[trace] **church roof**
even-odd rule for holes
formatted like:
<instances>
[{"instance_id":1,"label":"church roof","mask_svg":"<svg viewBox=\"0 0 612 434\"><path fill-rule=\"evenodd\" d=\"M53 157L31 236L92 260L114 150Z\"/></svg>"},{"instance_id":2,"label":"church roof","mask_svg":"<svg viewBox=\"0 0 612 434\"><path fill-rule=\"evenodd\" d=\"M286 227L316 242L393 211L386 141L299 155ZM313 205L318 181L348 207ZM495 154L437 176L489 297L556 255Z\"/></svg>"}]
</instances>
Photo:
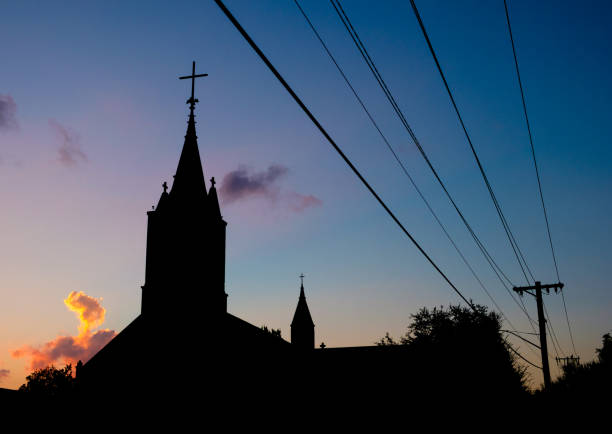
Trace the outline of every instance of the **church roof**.
<instances>
[{"instance_id":1,"label":"church roof","mask_svg":"<svg viewBox=\"0 0 612 434\"><path fill-rule=\"evenodd\" d=\"M311 316L306 300L303 284L301 286L299 299L298 302L291 325L292 328L295 325L306 325L314 327L314 323Z\"/></svg>"},{"instance_id":2,"label":"church roof","mask_svg":"<svg viewBox=\"0 0 612 434\"><path fill-rule=\"evenodd\" d=\"M125 369L126 365L136 365L140 363L154 363L163 345L167 345L168 341L159 335L160 326L140 315L83 365L80 375L91 378L104 372ZM215 334L219 337L226 347L225 354L222 350L217 355L220 359L236 352L266 349L270 350L290 348L290 344L286 341L229 313L224 313L213 326ZM184 334L189 332L178 325L170 326L170 334ZM194 341L197 336L203 336L202 331L198 331L199 335L193 335ZM134 371L133 375L137 375Z\"/></svg>"}]
</instances>

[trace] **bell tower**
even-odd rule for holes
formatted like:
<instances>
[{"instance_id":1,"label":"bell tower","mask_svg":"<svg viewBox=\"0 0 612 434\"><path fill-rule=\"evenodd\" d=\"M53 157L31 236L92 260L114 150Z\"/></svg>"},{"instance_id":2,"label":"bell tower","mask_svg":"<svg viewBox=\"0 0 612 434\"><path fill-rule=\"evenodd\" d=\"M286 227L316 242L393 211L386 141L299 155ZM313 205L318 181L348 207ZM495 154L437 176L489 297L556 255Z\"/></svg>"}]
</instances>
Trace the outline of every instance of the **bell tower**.
<instances>
[{"instance_id":1,"label":"bell tower","mask_svg":"<svg viewBox=\"0 0 612 434\"><path fill-rule=\"evenodd\" d=\"M194 98L194 79L208 74L195 75L195 62L193 62L192 74L179 79L192 79L191 97L187 101L190 110L186 135L172 187L169 192L167 183L163 183L163 191L156 208L148 212L145 282L143 288L141 313L143 317L167 321L174 317L182 319L192 317L186 310L196 313L199 318L216 317L227 312L227 295L225 291L225 256L226 224L221 214L214 178L211 179L211 187L207 191L197 140L194 110L198 99Z\"/></svg>"}]
</instances>

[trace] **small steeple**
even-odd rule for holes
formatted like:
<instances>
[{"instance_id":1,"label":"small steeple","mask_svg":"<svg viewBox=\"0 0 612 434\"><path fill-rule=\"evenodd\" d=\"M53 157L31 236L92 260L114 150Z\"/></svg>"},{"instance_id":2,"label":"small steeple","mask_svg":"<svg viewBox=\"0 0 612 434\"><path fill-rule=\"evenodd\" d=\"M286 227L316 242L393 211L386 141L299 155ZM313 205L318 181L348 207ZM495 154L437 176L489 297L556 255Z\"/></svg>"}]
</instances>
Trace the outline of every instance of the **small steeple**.
<instances>
[{"instance_id":1,"label":"small steeple","mask_svg":"<svg viewBox=\"0 0 612 434\"><path fill-rule=\"evenodd\" d=\"M291 343L301 349L313 349L315 344L314 325L306 300L303 283L304 274L300 274L301 279L300 294L298 302L291 325Z\"/></svg>"}]
</instances>

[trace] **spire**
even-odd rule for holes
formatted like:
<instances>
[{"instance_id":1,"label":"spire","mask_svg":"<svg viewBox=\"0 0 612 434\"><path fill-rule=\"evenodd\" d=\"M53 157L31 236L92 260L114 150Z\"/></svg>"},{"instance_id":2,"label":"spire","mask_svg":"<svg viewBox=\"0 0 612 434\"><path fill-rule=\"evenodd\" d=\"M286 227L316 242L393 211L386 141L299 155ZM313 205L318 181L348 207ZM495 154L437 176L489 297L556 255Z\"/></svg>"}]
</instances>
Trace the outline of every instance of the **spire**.
<instances>
[{"instance_id":1,"label":"spire","mask_svg":"<svg viewBox=\"0 0 612 434\"><path fill-rule=\"evenodd\" d=\"M303 280L305 276L304 277L303 273L299 276L301 280L301 282L300 299L304 298L305 301L305 297L303 284Z\"/></svg>"},{"instance_id":2,"label":"spire","mask_svg":"<svg viewBox=\"0 0 612 434\"><path fill-rule=\"evenodd\" d=\"M301 348L314 348L314 324L306 300L303 283L304 274L299 276L302 280L300 288L300 294L298 302L291 325L291 343Z\"/></svg>"},{"instance_id":3,"label":"spire","mask_svg":"<svg viewBox=\"0 0 612 434\"><path fill-rule=\"evenodd\" d=\"M192 191L206 196L205 183L201 160L198 147L195 126L194 113L192 108L190 112L187 130L183 147L177 168L174 181L171 192L173 194L179 192L182 194L186 191Z\"/></svg>"},{"instance_id":4,"label":"spire","mask_svg":"<svg viewBox=\"0 0 612 434\"><path fill-rule=\"evenodd\" d=\"M299 329L308 328L314 327L314 323L312 320L312 316L310 316L310 311L306 302L306 296L304 293L304 276L303 274L299 276L302 280L302 284L300 286L300 297L298 300L298 304L295 309L295 313L293 316L293 321L291 321L291 325L292 329L291 331L293 336L294 327Z\"/></svg>"},{"instance_id":5,"label":"spire","mask_svg":"<svg viewBox=\"0 0 612 434\"><path fill-rule=\"evenodd\" d=\"M195 78L207 76L209 74L195 74L195 62L192 63L192 75L179 77L179 79L191 79L191 97L187 100L190 110L187 130L183 147L171 192L173 194L180 192L181 195L187 191L194 192L204 197L206 196L206 189L200 156L198 148L194 114L195 104L199 101L194 96Z\"/></svg>"}]
</instances>

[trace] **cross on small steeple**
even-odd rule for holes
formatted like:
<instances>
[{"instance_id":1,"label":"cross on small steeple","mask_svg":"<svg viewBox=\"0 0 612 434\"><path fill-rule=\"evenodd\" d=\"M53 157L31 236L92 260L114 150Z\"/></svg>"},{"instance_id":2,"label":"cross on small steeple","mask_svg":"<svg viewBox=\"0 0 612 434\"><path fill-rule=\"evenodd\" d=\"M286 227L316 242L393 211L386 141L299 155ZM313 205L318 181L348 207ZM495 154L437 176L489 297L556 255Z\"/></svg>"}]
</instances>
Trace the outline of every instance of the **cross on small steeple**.
<instances>
[{"instance_id":1,"label":"cross on small steeple","mask_svg":"<svg viewBox=\"0 0 612 434\"><path fill-rule=\"evenodd\" d=\"M215 179L213 176L210 180L212 187L214 187L216 183Z\"/></svg>"},{"instance_id":2,"label":"cross on small steeple","mask_svg":"<svg viewBox=\"0 0 612 434\"><path fill-rule=\"evenodd\" d=\"M164 192L165 194L167 191L168 187L167 182L164 182L162 185Z\"/></svg>"},{"instance_id":3,"label":"cross on small steeple","mask_svg":"<svg viewBox=\"0 0 612 434\"><path fill-rule=\"evenodd\" d=\"M208 76L208 74L200 74L196 75L195 72L195 61L193 61L192 66L192 75L179 77L179 79L190 79L192 80L191 87L191 97L187 100L187 104L190 104L190 110L193 111L195 107L195 103L199 102L199 100L194 98L194 92L195 78Z\"/></svg>"},{"instance_id":4,"label":"cross on small steeple","mask_svg":"<svg viewBox=\"0 0 612 434\"><path fill-rule=\"evenodd\" d=\"M301 286L303 286L303 278L305 277L303 273L299 276L301 280Z\"/></svg>"}]
</instances>

